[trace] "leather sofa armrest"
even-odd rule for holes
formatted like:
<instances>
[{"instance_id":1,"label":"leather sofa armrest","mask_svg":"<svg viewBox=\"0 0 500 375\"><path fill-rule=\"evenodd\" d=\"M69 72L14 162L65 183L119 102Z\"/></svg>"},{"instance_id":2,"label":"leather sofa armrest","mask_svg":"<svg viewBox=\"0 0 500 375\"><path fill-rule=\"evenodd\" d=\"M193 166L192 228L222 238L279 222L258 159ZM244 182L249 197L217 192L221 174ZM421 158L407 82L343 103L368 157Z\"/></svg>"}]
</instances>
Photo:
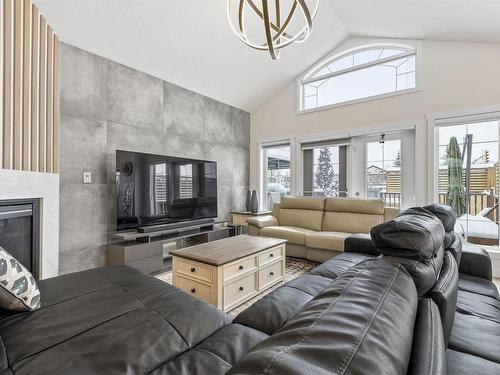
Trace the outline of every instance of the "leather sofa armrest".
<instances>
[{"instance_id":1,"label":"leather sofa armrest","mask_svg":"<svg viewBox=\"0 0 500 375\"><path fill-rule=\"evenodd\" d=\"M247 219L247 223L251 225L253 225L259 228L260 229L270 226L275 226L279 225L277 218L271 215L264 215L266 216L252 217Z\"/></svg>"},{"instance_id":2,"label":"leather sofa armrest","mask_svg":"<svg viewBox=\"0 0 500 375\"><path fill-rule=\"evenodd\" d=\"M469 248L467 249L463 249L459 268L459 272L478 277L491 281L492 279L492 266L491 259L487 251L481 248Z\"/></svg>"},{"instance_id":3,"label":"leather sofa armrest","mask_svg":"<svg viewBox=\"0 0 500 375\"><path fill-rule=\"evenodd\" d=\"M377 256L381 254L376 250L374 243L371 238L370 234L361 233L357 233L352 235L345 239L344 244L344 252L350 252L359 253Z\"/></svg>"}]
</instances>

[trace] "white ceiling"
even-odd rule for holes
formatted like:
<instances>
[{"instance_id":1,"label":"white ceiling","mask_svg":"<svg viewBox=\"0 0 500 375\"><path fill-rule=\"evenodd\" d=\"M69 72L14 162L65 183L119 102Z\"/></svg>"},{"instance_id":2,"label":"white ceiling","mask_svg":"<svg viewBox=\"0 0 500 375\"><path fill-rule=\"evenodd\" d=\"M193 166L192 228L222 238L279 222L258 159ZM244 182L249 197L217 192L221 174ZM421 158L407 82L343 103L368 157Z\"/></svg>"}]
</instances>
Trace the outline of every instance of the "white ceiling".
<instances>
[{"instance_id":1,"label":"white ceiling","mask_svg":"<svg viewBox=\"0 0 500 375\"><path fill-rule=\"evenodd\" d=\"M281 89L303 71L350 35L500 43L500 0L323 0L308 42L291 46L283 50L279 61L272 61L266 53L253 50L241 43L232 32L226 19L226 0L34 0L63 41L237 107L251 111L266 99Z\"/></svg>"}]
</instances>

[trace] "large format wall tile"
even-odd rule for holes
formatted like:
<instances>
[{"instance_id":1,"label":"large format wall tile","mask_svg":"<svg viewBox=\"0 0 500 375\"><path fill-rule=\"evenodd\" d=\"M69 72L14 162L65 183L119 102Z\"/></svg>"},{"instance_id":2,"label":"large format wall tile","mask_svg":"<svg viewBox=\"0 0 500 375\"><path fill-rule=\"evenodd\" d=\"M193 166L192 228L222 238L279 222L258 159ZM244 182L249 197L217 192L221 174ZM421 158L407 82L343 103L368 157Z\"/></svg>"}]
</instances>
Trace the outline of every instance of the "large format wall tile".
<instances>
[{"instance_id":1,"label":"large format wall tile","mask_svg":"<svg viewBox=\"0 0 500 375\"><path fill-rule=\"evenodd\" d=\"M90 119L107 120L107 96L106 87L107 61L103 58L67 44L61 42L61 112L75 116ZM64 140L62 134L60 140Z\"/></svg>"},{"instance_id":2,"label":"large format wall tile","mask_svg":"<svg viewBox=\"0 0 500 375\"><path fill-rule=\"evenodd\" d=\"M250 115L243 111L68 45L63 44L62 55L62 92L63 112L61 136L60 244L60 271L64 273L105 265L106 261L106 244L108 233L116 230L116 196L115 161L117 149L209 160L218 162L218 210L220 220L228 219L231 211L244 208L249 181L249 157ZM92 184L83 184L82 177L83 170L92 172Z\"/></svg>"},{"instance_id":3,"label":"large format wall tile","mask_svg":"<svg viewBox=\"0 0 500 375\"><path fill-rule=\"evenodd\" d=\"M146 74L113 62L108 62L108 120L123 124L145 128L149 130L162 131L163 127L163 81Z\"/></svg>"},{"instance_id":4,"label":"large format wall tile","mask_svg":"<svg viewBox=\"0 0 500 375\"><path fill-rule=\"evenodd\" d=\"M203 139L204 125L204 97L201 95L164 81L164 114L165 130L166 134L171 134L180 135L186 138L196 139L200 140Z\"/></svg>"}]
</instances>

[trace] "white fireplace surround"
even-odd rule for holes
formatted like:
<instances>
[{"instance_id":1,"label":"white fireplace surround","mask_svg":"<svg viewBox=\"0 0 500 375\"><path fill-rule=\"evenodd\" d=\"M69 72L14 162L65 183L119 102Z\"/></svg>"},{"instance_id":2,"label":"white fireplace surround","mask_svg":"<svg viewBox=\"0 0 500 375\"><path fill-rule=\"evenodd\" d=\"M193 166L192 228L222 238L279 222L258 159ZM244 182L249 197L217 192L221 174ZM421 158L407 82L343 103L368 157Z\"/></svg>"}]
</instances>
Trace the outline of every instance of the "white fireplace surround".
<instances>
[{"instance_id":1,"label":"white fireplace surround","mask_svg":"<svg viewBox=\"0 0 500 375\"><path fill-rule=\"evenodd\" d=\"M59 175L55 174L41 173L0 169L0 199L41 199L40 212L41 216L40 229L40 280L58 275L59 265Z\"/></svg>"}]
</instances>

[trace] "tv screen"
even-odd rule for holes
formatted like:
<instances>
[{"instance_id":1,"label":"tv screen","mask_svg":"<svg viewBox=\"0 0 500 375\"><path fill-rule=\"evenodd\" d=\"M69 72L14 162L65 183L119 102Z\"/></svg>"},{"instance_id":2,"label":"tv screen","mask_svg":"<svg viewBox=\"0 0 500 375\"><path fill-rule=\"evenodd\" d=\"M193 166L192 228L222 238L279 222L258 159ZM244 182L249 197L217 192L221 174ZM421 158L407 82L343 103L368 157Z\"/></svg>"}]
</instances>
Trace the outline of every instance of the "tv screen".
<instances>
[{"instance_id":1,"label":"tv screen","mask_svg":"<svg viewBox=\"0 0 500 375\"><path fill-rule=\"evenodd\" d=\"M217 166L215 162L116 150L117 215L117 229L121 230L153 225L159 225L185 221L217 217Z\"/></svg>"}]
</instances>

